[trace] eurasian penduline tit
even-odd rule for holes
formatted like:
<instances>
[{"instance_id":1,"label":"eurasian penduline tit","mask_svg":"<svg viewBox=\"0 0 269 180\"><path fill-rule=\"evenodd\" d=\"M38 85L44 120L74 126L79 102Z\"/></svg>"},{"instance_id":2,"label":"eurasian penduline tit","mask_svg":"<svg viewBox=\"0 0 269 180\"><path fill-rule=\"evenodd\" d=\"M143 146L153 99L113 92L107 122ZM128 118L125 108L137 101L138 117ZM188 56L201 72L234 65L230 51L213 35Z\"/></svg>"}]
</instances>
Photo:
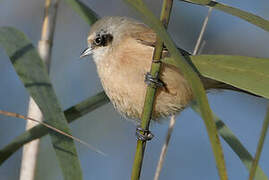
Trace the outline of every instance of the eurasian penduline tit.
<instances>
[{"instance_id":1,"label":"eurasian penduline tit","mask_svg":"<svg viewBox=\"0 0 269 180\"><path fill-rule=\"evenodd\" d=\"M162 63L159 79L152 78L148 73L150 70L156 37L156 33L146 25L133 19L125 17L106 17L97 21L91 28L87 39L88 47L81 53L81 58L92 54L104 90L116 109L122 114L132 119L139 120L142 114L147 85L148 84L144 82L153 83L158 87L152 117L153 120L158 120L160 117L173 115L179 112L191 102L193 98L193 94L190 86L183 76L179 69L170 65ZM238 90L235 87L207 78L200 76L206 90L213 89L225 89ZM163 56L169 56L168 51L164 49ZM183 55L188 55L188 51L180 50Z\"/></svg>"}]
</instances>

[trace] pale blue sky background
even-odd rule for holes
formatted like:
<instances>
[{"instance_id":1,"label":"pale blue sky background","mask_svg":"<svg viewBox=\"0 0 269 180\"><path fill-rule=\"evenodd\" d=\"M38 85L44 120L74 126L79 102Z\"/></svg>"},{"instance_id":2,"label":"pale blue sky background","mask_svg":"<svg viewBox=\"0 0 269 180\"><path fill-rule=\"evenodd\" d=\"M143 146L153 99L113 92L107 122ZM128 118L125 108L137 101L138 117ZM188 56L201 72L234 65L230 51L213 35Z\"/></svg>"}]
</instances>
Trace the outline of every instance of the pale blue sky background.
<instances>
[{"instance_id":1,"label":"pale blue sky background","mask_svg":"<svg viewBox=\"0 0 269 180\"><path fill-rule=\"evenodd\" d=\"M77 143L78 150L83 170L84 179L91 180L101 179L122 180L129 179L135 150L136 143L134 134L135 126L123 118L113 109L112 105L108 104L71 124L73 135L84 140L105 152L108 156L104 157L91 151L84 146ZM79 60L79 54L86 46L86 37L90 27L62 1L59 8L56 28L51 71L50 77L63 108L67 108L102 90L96 71L94 63L89 59ZM214 160L203 121L189 107L178 117L175 129L161 176L161 179L217 180L218 178ZM242 55L262 57L269 57L268 43L269 39L269 33L232 16L214 10L210 19L208 27L204 37L206 44L203 53L226 54ZM209 95L211 107L214 111L231 129L252 154L254 154L261 127L265 113L268 100L238 93L225 91L226 92L215 92ZM44 0L0 0L0 26L13 26L24 32L36 46L40 37L41 23L43 15ZM207 8L187 4L175 0L169 30L177 44L189 51L193 50L197 38L204 18L207 14ZM7 56L2 48L0 48L0 109L25 114L27 110L28 95L11 65ZM141 180L152 180L168 123L156 124L151 127L155 137L147 146ZM44 137L42 141L37 171L37 180L54 180L62 179L61 173L48 137ZM133 10L128 7L120 0L113 0L109 1L103 0L83 0L102 16L118 15L139 18ZM9 118L0 116L0 149L15 137L24 131L25 122L21 119ZM239 159L222 140L230 180L247 179L248 173ZM269 4L268 0L254 1L250 0L230 1L221 2L255 13L269 20ZM17 180L19 175L21 151L18 151L0 167L0 180ZM269 140L267 138L260 163L266 174L269 174ZM160 9L160 0L148 0L152 10L157 14Z\"/></svg>"}]
</instances>

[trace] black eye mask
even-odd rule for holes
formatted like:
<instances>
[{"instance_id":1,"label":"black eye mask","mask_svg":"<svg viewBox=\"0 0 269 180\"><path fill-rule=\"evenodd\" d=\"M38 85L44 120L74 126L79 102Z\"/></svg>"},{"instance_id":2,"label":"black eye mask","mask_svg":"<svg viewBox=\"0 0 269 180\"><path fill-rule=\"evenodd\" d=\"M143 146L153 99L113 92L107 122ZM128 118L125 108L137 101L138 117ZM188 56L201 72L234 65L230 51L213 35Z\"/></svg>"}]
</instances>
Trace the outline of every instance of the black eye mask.
<instances>
[{"instance_id":1,"label":"black eye mask","mask_svg":"<svg viewBox=\"0 0 269 180\"><path fill-rule=\"evenodd\" d=\"M95 46L101 47L102 46L107 46L111 41L112 43L113 37L111 34L101 34L103 35L97 34L96 37L93 42Z\"/></svg>"}]
</instances>

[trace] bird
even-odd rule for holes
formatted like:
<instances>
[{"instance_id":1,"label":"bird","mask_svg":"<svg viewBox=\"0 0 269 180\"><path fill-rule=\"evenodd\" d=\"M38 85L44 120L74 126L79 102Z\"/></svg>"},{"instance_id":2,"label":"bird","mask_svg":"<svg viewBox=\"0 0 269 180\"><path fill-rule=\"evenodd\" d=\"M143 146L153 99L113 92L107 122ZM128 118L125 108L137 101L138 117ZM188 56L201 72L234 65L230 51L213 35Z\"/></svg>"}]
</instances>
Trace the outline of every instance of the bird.
<instances>
[{"instance_id":1,"label":"bird","mask_svg":"<svg viewBox=\"0 0 269 180\"><path fill-rule=\"evenodd\" d=\"M105 92L114 106L122 115L139 123L143 110L147 86L146 82L155 83L158 87L156 91L156 95L151 118L156 121L160 121L164 117L175 115L180 112L190 104L194 97L191 87L179 69L169 64L162 64L159 76L159 79L153 79L148 72L150 71L155 44L157 36L155 32L148 26L143 23L128 17L111 16L101 18L91 26L87 39L88 46L81 54L80 58L92 55L100 80ZM200 75L201 80L206 90L218 89L238 90L236 88L224 83L207 78ZM163 58L169 56L168 50L164 47L162 54ZM191 54L183 49L179 49L182 55L187 56Z\"/></svg>"}]
</instances>

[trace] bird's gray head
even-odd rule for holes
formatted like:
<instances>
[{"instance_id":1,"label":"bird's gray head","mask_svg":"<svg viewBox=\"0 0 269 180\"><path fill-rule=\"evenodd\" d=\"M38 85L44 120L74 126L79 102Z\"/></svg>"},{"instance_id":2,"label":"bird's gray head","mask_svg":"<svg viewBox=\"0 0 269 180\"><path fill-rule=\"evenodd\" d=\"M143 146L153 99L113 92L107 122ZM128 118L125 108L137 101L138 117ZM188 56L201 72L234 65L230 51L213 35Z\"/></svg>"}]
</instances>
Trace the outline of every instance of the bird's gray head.
<instances>
[{"instance_id":1,"label":"bird's gray head","mask_svg":"<svg viewBox=\"0 0 269 180\"><path fill-rule=\"evenodd\" d=\"M104 17L96 22L96 23L92 25L87 39L88 44L88 48L85 49L82 53L80 57L84 57L93 54L94 61L98 61L98 59L100 59L104 56L110 51L121 41L124 35L126 35L126 31L131 27L136 24L142 24L135 20L125 17Z\"/></svg>"}]
</instances>

